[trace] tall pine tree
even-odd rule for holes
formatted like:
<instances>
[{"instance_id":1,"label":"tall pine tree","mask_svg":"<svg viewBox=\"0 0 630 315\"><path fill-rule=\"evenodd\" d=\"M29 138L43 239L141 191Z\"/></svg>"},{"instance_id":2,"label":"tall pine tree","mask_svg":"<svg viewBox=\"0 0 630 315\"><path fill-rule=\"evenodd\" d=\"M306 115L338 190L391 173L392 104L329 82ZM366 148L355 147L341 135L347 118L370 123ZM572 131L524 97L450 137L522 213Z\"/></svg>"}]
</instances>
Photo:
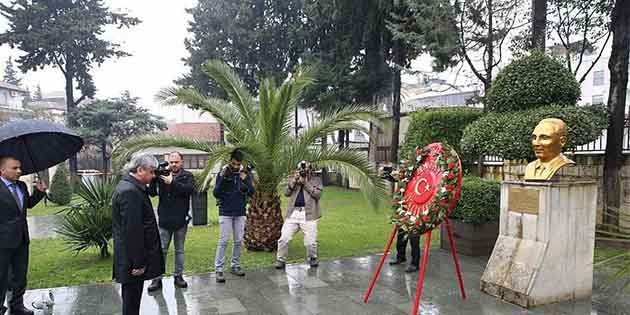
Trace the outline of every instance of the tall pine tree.
<instances>
[{"instance_id":1,"label":"tall pine tree","mask_svg":"<svg viewBox=\"0 0 630 315\"><path fill-rule=\"evenodd\" d=\"M74 112L77 106L82 100L94 96L96 90L91 72L94 65L99 65L111 58L129 55L120 49L119 45L101 37L107 27L129 27L138 24L140 20L123 13L114 13L100 0L30 0L12 0L8 4L0 3L0 12L8 21L8 30L0 35L0 45L6 44L13 48L17 48L25 52L17 61L22 72L35 71L47 66L58 68L64 77L67 109L68 113ZM70 158L70 173L74 176L77 171L76 156ZM67 122L70 127L76 127L76 123L71 119L72 115L68 115L69 118ZM82 95L75 98L75 87L81 91Z\"/></svg>"}]
</instances>

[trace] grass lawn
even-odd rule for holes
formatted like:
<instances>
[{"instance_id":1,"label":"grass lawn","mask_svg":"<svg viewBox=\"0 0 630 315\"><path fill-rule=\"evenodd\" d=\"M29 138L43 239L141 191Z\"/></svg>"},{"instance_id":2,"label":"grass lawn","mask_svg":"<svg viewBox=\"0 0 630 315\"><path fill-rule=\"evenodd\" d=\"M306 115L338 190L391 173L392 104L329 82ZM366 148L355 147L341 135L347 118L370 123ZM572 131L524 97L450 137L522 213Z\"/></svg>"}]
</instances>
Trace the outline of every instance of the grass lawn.
<instances>
[{"instance_id":1,"label":"grass lawn","mask_svg":"<svg viewBox=\"0 0 630 315\"><path fill-rule=\"evenodd\" d=\"M381 252L393 227L388 222L389 209L374 211L368 206L360 192L344 190L336 187L326 187L321 202L323 213L319 226L318 242L320 259L325 260L346 256L356 256ZM78 255L64 250L65 246L62 239L31 240L29 280L29 289L51 287L68 286L111 281L112 267L112 259L99 259L97 250L82 253ZM209 219L212 225L190 228L187 236L185 273L188 275L214 271L213 261L219 232L217 224L218 213L214 199L209 197ZM249 269L273 265L275 258L275 252L252 252L244 250L241 256L242 268ZM289 262L302 262L305 258L302 233L298 233L291 243L289 253ZM173 271L173 251L171 247L167 263L167 274ZM435 233L432 242L435 245L439 244L439 233ZM283 210L287 200L283 199ZM229 245L228 258L232 250Z\"/></svg>"},{"instance_id":2,"label":"grass lawn","mask_svg":"<svg viewBox=\"0 0 630 315\"><path fill-rule=\"evenodd\" d=\"M381 252L392 227L387 221L389 209L374 211L368 207L360 192L346 190L335 187L326 187L321 203L323 216L320 222L318 239L320 260L325 260L347 256L357 256ZM93 250L76 255L65 250L65 244L61 238L31 241L28 287L31 289L107 282L111 282L112 258L100 259L97 251ZM208 202L209 226L189 228L186 246L186 262L185 273L189 275L213 271L214 253L219 232L217 227L218 213L214 199L210 192ZM272 266L276 253L260 252L251 252L246 250L242 252L242 264L245 269ZM289 262L302 262L305 258L305 250L302 244L303 238L300 232L290 244ZM595 261L599 261L624 250L604 248L595 248ZM57 210L52 206L43 208L43 204L29 215L54 214ZM171 247L167 264L167 274L173 271L173 251ZM628 257L615 262L610 268L616 269L630 262ZM433 246L439 246L439 233L434 233L432 241ZM229 245L228 258L232 249ZM287 204L284 197L283 205Z\"/></svg>"},{"instance_id":3,"label":"grass lawn","mask_svg":"<svg viewBox=\"0 0 630 315\"><path fill-rule=\"evenodd\" d=\"M28 216L41 216L52 215L56 214L60 211L68 207L69 206L60 206L48 200L46 206L42 199L34 208L28 210ZM73 202L80 200L80 196L74 195L72 201Z\"/></svg>"}]
</instances>

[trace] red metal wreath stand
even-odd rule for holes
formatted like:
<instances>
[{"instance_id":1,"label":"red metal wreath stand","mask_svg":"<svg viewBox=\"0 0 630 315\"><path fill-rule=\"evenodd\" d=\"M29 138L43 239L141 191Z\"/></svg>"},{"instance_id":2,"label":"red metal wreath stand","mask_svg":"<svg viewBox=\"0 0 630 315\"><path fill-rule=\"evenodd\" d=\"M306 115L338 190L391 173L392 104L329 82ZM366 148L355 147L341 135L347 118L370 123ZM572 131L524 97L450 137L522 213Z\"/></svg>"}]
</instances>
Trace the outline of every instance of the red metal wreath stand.
<instances>
[{"instance_id":1,"label":"red metal wreath stand","mask_svg":"<svg viewBox=\"0 0 630 315\"><path fill-rule=\"evenodd\" d=\"M431 237L433 228L425 233L425 246L421 263L420 275L419 276L416 293L412 315L417 315L422 294L423 284L426 271L430 247ZM371 294L390 249L394 238L398 231L398 225L395 225L394 229L391 234L385 248L384 253L373 276L369 286L364 296L364 302L367 304ZM452 255L458 279L461 294L463 299L466 299L466 295L465 291L459 263L454 242L450 222L446 216L444 220L447 229Z\"/></svg>"}]
</instances>

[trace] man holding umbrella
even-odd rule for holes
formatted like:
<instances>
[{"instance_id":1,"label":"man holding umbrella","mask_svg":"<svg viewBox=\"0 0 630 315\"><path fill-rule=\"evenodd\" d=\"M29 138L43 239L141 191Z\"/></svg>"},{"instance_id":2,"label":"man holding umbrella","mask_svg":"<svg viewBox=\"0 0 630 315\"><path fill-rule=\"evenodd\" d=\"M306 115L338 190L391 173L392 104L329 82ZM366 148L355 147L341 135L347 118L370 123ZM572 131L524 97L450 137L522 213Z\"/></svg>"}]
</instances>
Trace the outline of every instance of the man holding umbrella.
<instances>
[{"instance_id":1,"label":"man holding umbrella","mask_svg":"<svg viewBox=\"0 0 630 315\"><path fill-rule=\"evenodd\" d=\"M27 209L33 207L45 196L46 184L38 182L31 197L24 182L19 181L20 176L31 174L47 169L64 161L80 150L84 142L77 134L62 125L40 120L22 120L7 123L0 127L0 315L5 313L4 301L9 280L11 280L12 296L9 307L12 314L33 314L33 311L26 309L23 304L23 296L26 286L29 251L29 236L27 222ZM9 269L13 273L12 279L8 279Z\"/></svg>"},{"instance_id":2,"label":"man holding umbrella","mask_svg":"<svg viewBox=\"0 0 630 315\"><path fill-rule=\"evenodd\" d=\"M47 187L42 181L38 182L32 196L30 196L25 183L19 180L22 173L20 161L15 158L5 156L0 158L0 280L0 314L4 314L6 310L4 303L8 285L10 268L13 274L11 299L9 305L11 314L33 314L33 311L26 309L23 304L23 296L25 292L29 257L29 236L27 222L27 209L34 207L45 195Z\"/></svg>"}]
</instances>

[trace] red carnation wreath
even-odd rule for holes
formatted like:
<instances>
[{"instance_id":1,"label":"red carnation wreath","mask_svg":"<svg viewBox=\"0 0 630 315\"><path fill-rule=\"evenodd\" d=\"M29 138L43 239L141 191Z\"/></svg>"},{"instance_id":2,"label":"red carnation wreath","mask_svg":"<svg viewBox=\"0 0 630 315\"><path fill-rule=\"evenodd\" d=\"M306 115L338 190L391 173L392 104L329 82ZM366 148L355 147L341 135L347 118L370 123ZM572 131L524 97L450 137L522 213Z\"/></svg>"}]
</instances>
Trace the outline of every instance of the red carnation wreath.
<instances>
[{"instance_id":1,"label":"red carnation wreath","mask_svg":"<svg viewBox=\"0 0 630 315\"><path fill-rule=\"evenodd\" d=\"M461 161L453 148L445 144L439 143L434 143L422 148L416 148L416 158L407 161L401 165L399 173L399 185L393 196L393 206L392 223L397 224L406 231L421 235L437 227L453 210L461 192L462 174Z\"/></svg>"}]
</instances>

